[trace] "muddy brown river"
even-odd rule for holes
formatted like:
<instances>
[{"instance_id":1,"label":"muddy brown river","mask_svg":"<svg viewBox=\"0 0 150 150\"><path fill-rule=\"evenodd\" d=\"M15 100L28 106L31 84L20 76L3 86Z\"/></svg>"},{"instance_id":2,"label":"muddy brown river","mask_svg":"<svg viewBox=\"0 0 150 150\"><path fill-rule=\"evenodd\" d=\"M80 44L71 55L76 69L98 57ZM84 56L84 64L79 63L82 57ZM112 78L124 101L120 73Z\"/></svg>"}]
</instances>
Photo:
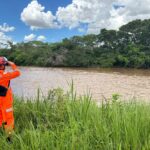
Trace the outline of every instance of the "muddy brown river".
<instances>
[{"instance_id":1,"label":"muddy brown river","mask_svg":"<svg viewBox=\"0 0 150 150\"><path fill-rule=\"evenodd\" d=\"M21 76L11 82L11 85L13 89L14 94L19 95L17 96L31 97L35 97L37 93L37 89L40 88L43 94L47 93L49 89L58 88L58 87L62 88L66 91L68 90L70 86L69 85L73 79L74 85L78 95L82 95L90 92L95 100L100 101L103 97L107 98L111 98L112 94L117 93L121 95L123 100L127 100L135 98L137 99L150 101L150 70L123 69L94 69L62 68L54 68L24 67L20 67L21 72Z\"/></svg>"}]
</instances>

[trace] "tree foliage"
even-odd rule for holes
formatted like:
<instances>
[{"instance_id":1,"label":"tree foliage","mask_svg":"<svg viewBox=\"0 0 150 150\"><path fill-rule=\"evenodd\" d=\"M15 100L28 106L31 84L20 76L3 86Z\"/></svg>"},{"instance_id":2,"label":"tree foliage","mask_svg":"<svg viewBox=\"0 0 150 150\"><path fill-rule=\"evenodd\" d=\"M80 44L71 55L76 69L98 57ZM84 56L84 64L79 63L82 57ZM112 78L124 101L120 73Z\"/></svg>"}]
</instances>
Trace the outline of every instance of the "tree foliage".
<instances>
[{"instance_id":1,"label":"tree foliage","mask_svg":"<svg viewBox=\"0 0 150 150\"><path fill-rule=\"evenodd\" d=\"M69 39L67 38L63 39L60 43L45 43L37 41L34 41L26 43L19 43L15 45L9 43L12 49L6 49L0 50L0 55L8 57L9 60L15 61L18 65L31 66L45 66L47 67L52 66L85 67L120 67L143 68L150 68L150 20L136 20L122 26L118 31L114 30L110 30L102 29L98 35L93 35L93 34L82 36L75 36Z\"/></svg>"}]
</instances>

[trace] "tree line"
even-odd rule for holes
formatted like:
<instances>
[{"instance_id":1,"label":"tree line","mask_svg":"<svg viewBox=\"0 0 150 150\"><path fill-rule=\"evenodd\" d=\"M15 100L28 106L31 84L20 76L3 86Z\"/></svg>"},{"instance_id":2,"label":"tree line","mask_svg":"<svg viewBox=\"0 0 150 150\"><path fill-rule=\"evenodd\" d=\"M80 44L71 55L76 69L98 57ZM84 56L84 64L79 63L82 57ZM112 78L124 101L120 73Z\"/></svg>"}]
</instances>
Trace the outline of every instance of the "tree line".
<instances>
[{"instance_id":1,"label":"tree line","mask_svg":"<svg viewBox=\"0 0 150 150\"><path fill-rule=\"evenodd\" d=\"M26 43L22 42L15 45L9 43L11 48L9 49L4 49L4 48L0 50L0 55L4 56L22 66L31 66L54 67L116 67L139 68L150 68L150 19L145 20L135 20L127 24L122 26L119 30L112 30L102 29L98 35L91 34L82 36L75 36L68 39L67 37L60 42L54 43L45 43L38 41L34 41Z\"/></svg>"}]
</instances>

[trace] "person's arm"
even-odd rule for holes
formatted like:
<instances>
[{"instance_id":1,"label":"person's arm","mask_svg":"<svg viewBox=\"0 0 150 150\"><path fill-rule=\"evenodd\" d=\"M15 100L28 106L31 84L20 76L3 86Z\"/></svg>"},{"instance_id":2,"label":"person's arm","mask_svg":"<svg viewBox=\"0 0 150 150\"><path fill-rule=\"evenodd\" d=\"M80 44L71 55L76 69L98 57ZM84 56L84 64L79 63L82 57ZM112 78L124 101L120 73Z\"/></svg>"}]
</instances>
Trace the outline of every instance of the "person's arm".
<instances>
[{"instance_id":1,"label":"person's arm","mask_svg":"<svg viewBox=\"0 0 150 150\"><path fill-rule=\"evenodd\" d=\"M13 62L9 61L7 62L10 67L11 65L12 70L15 71L19 71L17 67Z\"/></svg>"},{"instance_id":2,"label":"person's arm","mask_svg":"<svg viewBox=\"0 0 150 150\"><path fill-rule=\"evenodd\" d=\"M8 65L11 66L11 67L13 71L11 72L9 72L5 74L1 77L0 78L0 82L6 80L10 80L19 76L20 76L20 72L17 67L13 62L9 61L8 60Z\"/></svg>"}]
</instances>

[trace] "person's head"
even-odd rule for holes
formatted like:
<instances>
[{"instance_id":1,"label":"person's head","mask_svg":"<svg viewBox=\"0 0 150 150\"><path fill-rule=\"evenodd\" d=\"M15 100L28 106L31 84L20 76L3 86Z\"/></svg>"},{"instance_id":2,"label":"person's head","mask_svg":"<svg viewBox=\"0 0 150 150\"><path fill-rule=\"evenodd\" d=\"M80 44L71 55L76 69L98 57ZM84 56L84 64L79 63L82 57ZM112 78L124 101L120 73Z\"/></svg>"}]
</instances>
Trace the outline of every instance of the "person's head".
<instances>
[{"instance_id":1,"label":"person's head","mask_svg":"<svg viewBox=\"0 0 150 150\"><path fill-rule=\"evenodd\" d=\"M5 66L7 65L7 58L5 57L0 57L0 70L5 70Z\"/></svg>"}]
</instances>

